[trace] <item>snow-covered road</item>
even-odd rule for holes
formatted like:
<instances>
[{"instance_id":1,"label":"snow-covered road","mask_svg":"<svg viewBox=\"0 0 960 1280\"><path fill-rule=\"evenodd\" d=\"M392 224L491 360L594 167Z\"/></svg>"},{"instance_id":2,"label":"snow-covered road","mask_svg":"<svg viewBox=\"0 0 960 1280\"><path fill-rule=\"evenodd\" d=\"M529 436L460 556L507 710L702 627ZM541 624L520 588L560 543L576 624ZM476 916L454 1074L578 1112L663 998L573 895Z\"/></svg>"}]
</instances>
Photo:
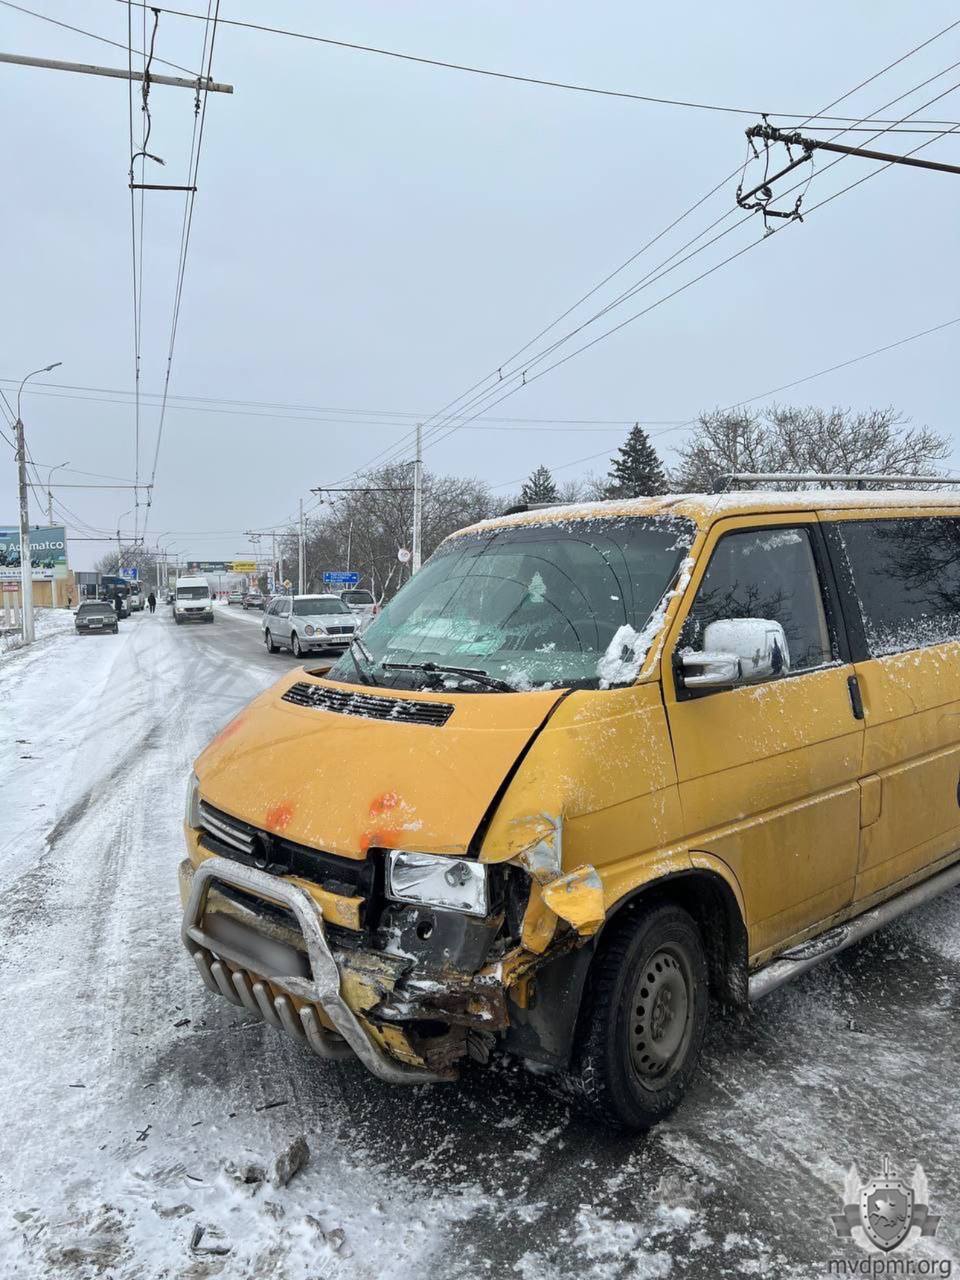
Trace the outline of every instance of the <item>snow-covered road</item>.
<instances>
[{"instance_id":1,"label":"snow-covered road","mask_svg":"<svg viewBox=\"0 0 960 1280\"><path fill-rule=\"evenodd\" d=\"M122 623L120 635L79 639L67 629L0 659L0 749L2 756L0 863L0 1274L30 1277L351 1277L514 1274L520 1277L823 1275L829 1258L865 1256L835 1240L830 1215L840 1213L844 1174L854 1160L866 1177L887 1152L908 1175L920 1160L929 1178L932 1212L943 1215L939 1235L910 1256L947 1259L960 1250L960 990L960 893L935 902L768 999L747 1018L716 1015L699 1084L680 1112L646 1138L616 1136L585 1123L536 1083L503 1067L452 1086L406 1090L382 1086L356 1066L325 1063L205 992L180 944L176 872L185 781L193 756L232 713L293 660L267 656L248 617L221 608L213 627L175 628L165 607ZM241 1180L236 1169L270 1162L301 1133L311 1147L310 1165L284 1190ZM206 1228L198 1252L189 1248L196 1225Z\"/></svg>"}]
</instances>

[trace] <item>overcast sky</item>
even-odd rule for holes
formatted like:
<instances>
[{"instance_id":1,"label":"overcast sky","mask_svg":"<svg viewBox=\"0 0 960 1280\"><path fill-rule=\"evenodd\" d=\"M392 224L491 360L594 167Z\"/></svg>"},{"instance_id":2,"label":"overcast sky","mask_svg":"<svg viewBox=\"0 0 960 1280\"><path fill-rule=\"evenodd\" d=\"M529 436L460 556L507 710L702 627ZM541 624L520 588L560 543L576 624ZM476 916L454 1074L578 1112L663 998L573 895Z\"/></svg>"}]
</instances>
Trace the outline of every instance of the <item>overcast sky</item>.
<instances>
[{"instance_id":1,"label":"overcast sky","mask_svg":"<svg viewBox=\"0 0 960 1280\"><path fill-rule=\"evenodd\" d=\"M749 117L594 96L474 76L222 25L217 32L212 75L236 88L209 101L170 393L218 403L169 401L147 533L189 557L227 557L250 549L242 531L283 522L315 485L335 484L405 438L417 414L427 418L498 366L742 162ZM601 422L649 421L668 463L684 422L704 409L733 403L960 315L957 263L960 178L900 167L885 172L768 240L489 411L539 422L476 422L426 449L428 467L478 476L507 492L541 461L561 480L604 465L626 428ZM634 3L381 1L221 0L221 17L266 22L329 37L527 75L755 110L812 114L958 17L955 3L814 0L801 10L736 2L665 7ZM120 81L0 64L4 172L0 378L11 380L56 359L64 366L33 384L105 389L24 395L23 416L41 476L55 463L123 479L134 477L133 324L127 87ZM780 399L859 408L888 404L949 436L957 448L957 327L786 392ZM114 0L24 0L28 7L120 42L118 50L0 6L0 51L125 66L127 6ZM163 387L184 196L155 191L145 209L142 374L145 394ZM866 115L960 59L960 26L842 103L837 114ZM194 107L191 91L153 86L151 151L167 160L147 180L184 182ZM561 336L734 206L731 182L548 336ZM663 296L763 234L756 217L560 349L558 356ZM90 531L133 530L132 491L57 488L55 495ZM163 14L155 54L189 68L198 66L204 24ZM871 171L871 163L850 158L812 181L806 207ZM14 454L1 443L0 525L17 520ZM146 394L141 415L141 480L149 477L158 426L157 401ZM883 116L905 114L960 81L960 71L940 77ZM86 540L70 518L72 565L89 568L108 546ZM960 121L960 91L918 113L925 119ZM960 134L934 142L921 154L960 164ZM905 151L927 139L916 135L872 144ZM95 478L61 470L55 481L92 484Z\"/></svg>"}]
</instances>

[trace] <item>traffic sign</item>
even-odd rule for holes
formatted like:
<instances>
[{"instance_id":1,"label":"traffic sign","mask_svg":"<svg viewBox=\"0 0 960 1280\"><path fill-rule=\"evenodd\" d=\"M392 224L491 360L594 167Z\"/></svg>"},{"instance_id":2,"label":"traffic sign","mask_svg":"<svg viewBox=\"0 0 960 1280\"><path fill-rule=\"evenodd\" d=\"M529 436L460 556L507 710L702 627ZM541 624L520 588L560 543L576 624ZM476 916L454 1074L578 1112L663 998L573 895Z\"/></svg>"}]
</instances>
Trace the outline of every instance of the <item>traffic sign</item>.
<instances>
[{"instance_id":1,"label":"traffic sign","mask_svg":"<svg viewBox=\"0 0 960 1280\"><path fill-rule=\"evenodd\" d=\"M235 560L226 568L237 573L255 573L257 569L257 565L256 561L250 560Z\"/></svg>"},{"instance_id":2,"label":"traffic sign","mask_svg":"<svg viewBox=\"0 0 960 1280\"><path fill-rule=\"evenodd\" d=\"M123 578L130 580L137 580L139 576L138 568L134 567L125 568L121 567L118 572L118 575Z\"/></svg>"},{"instance_id":3,"label":"traffic sign","mask_svg":"<svg viewBox=\"0 0 960 1280\"><path fill-rule=\"evenodd\" d=\"M408 563L411 559L411 553L409 549L405 548L399 548L397 552L397 558L400 563Z\"/></svg>"},{"instance_id":4,"label":"traffic sign","mask_svg":"<svg viewBox=\"0 0 960 1280\"><path fill-rule=\"evenodd\" d=\"M356 586L360 580L360 573L355 571L325 571L321 577L325 585L334 585L346 587Z\"/></svg>"}]
</instances>

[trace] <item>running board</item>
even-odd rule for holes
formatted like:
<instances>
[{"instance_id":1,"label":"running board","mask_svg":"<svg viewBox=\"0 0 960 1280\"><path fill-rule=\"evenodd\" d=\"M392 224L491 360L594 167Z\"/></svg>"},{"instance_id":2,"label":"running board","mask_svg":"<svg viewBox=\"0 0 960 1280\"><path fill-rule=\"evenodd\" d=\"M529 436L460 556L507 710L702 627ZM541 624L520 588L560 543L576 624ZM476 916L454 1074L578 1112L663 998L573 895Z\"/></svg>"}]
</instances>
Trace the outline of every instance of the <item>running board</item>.
<instances>
[{"instance_id":1,"label":"running board","mask_svg":"<svg viewBox=\"0 0 960 1280\"><path fill-rule=\"evenodd\" d=\"M816 938L797 946L749 977L748 1001L755 1002L824 960L837 954L917 906L960 884L960 863L956 863L938 874Z\"/></svg>"}]
</instances>

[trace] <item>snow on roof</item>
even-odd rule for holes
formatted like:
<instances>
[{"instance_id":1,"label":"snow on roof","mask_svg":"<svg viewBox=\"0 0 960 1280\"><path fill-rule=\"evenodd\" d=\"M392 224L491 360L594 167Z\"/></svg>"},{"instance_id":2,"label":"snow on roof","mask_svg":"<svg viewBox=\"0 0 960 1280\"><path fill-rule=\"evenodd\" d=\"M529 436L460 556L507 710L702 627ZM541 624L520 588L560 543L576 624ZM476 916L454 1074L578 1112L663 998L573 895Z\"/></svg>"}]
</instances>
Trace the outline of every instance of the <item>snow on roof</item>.
<instances>
[{"instance_id":1,"label":"snow on roof","mask_svg":"<svg viewBox=\"0 0 960 1280\"><path fill-rule=\"evenodd\" d=\"M652 516L684 516L704 527L717 518L734 514L762 514L768 511L828 513L855 510L925 510L945 508L960 511L960 493L908 490L833 490L823 489L790 491L750 489L713 494L668 494L649 498L617 499L551 506L480 521L459 531L463 533L495 528L550 524L573 520Z\"/></svg>"}]
</instances>

